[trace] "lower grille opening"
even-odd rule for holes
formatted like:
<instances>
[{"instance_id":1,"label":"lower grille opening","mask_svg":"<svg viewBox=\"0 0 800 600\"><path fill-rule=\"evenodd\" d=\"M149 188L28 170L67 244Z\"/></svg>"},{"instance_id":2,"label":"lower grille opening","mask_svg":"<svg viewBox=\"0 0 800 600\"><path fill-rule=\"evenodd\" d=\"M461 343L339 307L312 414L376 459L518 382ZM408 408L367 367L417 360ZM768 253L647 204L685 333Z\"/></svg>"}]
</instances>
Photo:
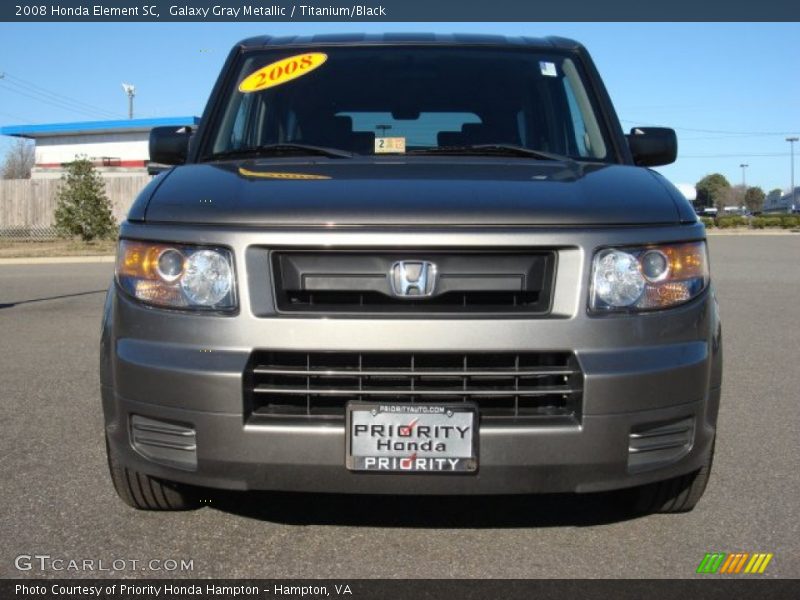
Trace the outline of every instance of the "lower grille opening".
<instances>
[{"instance_id":1,"label":"lower grille opening","mask_svg":"<svg viewBox=\"0 0 800 600\"><path fill-rule=\"evenodd\" d=\"M258 351L253 353L247 369L244 392L251 414L258 416L283 416L343 419L345 404L353 400L399 403L432 403L475 402L483 419L508 419L554 417L567 417L580 420L583 377L574 355L569 352L517 353L314 353Z\"/></svg>"}]
</instances>

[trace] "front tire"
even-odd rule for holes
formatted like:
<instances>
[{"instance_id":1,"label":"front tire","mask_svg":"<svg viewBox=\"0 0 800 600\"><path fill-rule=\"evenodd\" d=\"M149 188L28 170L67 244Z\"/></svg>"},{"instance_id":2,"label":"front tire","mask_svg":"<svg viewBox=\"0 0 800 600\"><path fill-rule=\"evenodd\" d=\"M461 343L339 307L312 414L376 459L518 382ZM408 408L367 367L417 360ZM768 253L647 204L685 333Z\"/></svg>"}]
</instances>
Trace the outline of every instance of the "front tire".
<instances>
[{"instance_id":1,"label":"front tire","mask_svg":"<svg viewBox=\"0 0 800 600\"><path fill-rule=\"evenodd\" d=\"M114 455L106 438L106 447L109 470L114 487L119 497L128 505L139 510L158 510L167 511L190 510L198 508L200 504L194 492L191 488L177 483L159 479L126 467L121 464Z\"/></svg>"},{"instance_id":2,"label":"front tire","mask_svg":"<svg viewBox=\"0 0 800 600\"><path fill-rule=\"evenodd\" d=\"M633 498L633 507L635 512L644 514L661 513L677 513L691 511L703 495L710 477L713 462L714 450L714 442L704 465L697 471L671 479L646 485L632 490Z\"/></svg>"}]
</instances>

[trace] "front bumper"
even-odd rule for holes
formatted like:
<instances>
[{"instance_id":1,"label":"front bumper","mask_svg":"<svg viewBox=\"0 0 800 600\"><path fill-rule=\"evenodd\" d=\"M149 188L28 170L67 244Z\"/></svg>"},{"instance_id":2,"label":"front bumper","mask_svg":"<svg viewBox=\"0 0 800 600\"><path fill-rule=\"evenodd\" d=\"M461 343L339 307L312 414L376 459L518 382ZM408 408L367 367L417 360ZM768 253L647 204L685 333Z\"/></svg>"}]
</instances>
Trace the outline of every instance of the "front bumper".
<instances>
[{"instance_id":1,"label":"front bumper","mask_svg":"<svg viewBox=\"0 0 800 600\"><path fill-rule=\"evenodd\" d=\"M110 441L118 458L131 468L162 478L207 487L243 490L253 489L345 493L424 494L493 494L567 492L588 492L623 488L668 478L699 469L710 453L720 389L713 390L705 399L664 409L612 415L585 416L581 427L514 428L482 427L480 431L480 466L477 474L447 475L352 473L345 468L345 433L343 425L321 426L243 425L241 416L170 409L155 405L114 399L111 389L104 388L107 404L116 404L117 413L107 429ZM198 470L190 472L160 465L145 459L131 447L127 419L134 414L192 424L197 432ZM688 417L696 424L692 448L680 460L658 469L633 473L628 470L628 440L631 429L639 425L677 420Z\"/></svg>"},{"instance_id":2,"label":"front bumper","mask_svg":"<svg viewBox=\"0 0 800 600\"><path fill-rule=\"evenodd\" d=\"M199 316L144 307L111 288L107 302L101 353L102 393L107 437L115 456L126 466L157 477L206 487L346 493L428 494L479 494L601 491L629 487L696 471L708 458L715 434L721 383L720 324L712 289L682 307L640 315L591 317L584 312L589 259L594 249L609 242L608 232L573 234L537 236L535 243L561 248L552 317L541 319L378 319L256 317L249 297L260 291L246 253L252 243L270 244L256 234L217 236L214 241L229 244L250 277L239 277L240 312L235 316ZM324 351L532 352L564 349L574 352L583 373L582 413L576 423L481 423L478 473L442 475L355 473L345 468L345 431L343 421L255 419L248 414L243 397L243 376L251 353L255 350ZM189 470L145 458L131 443L131 417L136 416L184 425L195 432L196 464ZM676 423L689 424L688 442L680 451L632 457L632 433L653 430ZM633 230L616 236L621 244L689 239L698 229ZM128 226L129 235L192 242L184 230ZM460 234L454 236L416 236L409 245L484 243ZM520 235L495 235L493 244L523 245ZM352 234L347 243L375 244L375 237Z\"/></svg>"}]
</instances>

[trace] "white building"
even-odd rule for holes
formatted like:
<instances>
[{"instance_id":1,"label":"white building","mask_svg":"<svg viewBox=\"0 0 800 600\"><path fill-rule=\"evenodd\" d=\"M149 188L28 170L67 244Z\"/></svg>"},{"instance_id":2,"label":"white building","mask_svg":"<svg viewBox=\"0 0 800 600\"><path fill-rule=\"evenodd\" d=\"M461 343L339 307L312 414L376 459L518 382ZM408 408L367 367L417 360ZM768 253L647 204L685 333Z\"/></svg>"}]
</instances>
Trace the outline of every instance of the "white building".
<instances>
[{"instance_id":1,"label":"white building","mask_svg":"<svg viewBox=\"0 0 800 600\"><path fill-rule=\"evenodd\" d=\"M796 186L793 195L790 191L782 195L774 194L769 194L766 199L763 207L764 212L790 213L800 211L800 186Z\"/></svg>"},{"instance_id":2,"label":"white building","mask_svg":"<svg viewBox=\"0 0 800 600\"><path fill-rule=\"evenodd\" d=\"M63 172L63 165L72 161L78 156L87 156L105 177L135 173L146 173L149 160L148 135L152 128L162 126L196 126L199 121L198 117L171 117L162 118L44 124L0 127L0 135L31 139L35 141L35 165L32 171L32 178L59 178Z\"/></svg>"}]
</instances>

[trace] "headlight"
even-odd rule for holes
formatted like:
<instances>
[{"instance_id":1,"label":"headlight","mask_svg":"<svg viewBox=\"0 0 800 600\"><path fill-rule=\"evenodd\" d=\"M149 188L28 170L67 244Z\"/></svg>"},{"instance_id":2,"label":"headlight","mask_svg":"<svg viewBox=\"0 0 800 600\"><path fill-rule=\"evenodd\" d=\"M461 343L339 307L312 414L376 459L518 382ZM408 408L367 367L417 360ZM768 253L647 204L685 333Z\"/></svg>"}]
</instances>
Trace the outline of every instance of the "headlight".
<instances>
[{"instance_id":1,"label":"headlight","mask_svg":"<svg viewBox=\"0 0 800 600\"><path fill-rule=\"evenodd\" d=\"M706 242L685 243L633 248L609 248L598 251L593 260L591 281L590 308L596 312L619 311L636 311L660 309L677 305L688 301L700 294L708 286L709 276Z\"/></svg>"},{"instance_id":2,"label":"headlight","mask_svg":"<svg viewBox=\"0 0 800 600\"><path fill-rule=\"evenodd\" d=\"M222 248L176 244L153 243L141 241L120 240L115 273L118 284L125 292L146 303L158 306L189 309L230 310L236 308L235 281L232 256L230 251Z\"/></svg>"}]
</instances>

